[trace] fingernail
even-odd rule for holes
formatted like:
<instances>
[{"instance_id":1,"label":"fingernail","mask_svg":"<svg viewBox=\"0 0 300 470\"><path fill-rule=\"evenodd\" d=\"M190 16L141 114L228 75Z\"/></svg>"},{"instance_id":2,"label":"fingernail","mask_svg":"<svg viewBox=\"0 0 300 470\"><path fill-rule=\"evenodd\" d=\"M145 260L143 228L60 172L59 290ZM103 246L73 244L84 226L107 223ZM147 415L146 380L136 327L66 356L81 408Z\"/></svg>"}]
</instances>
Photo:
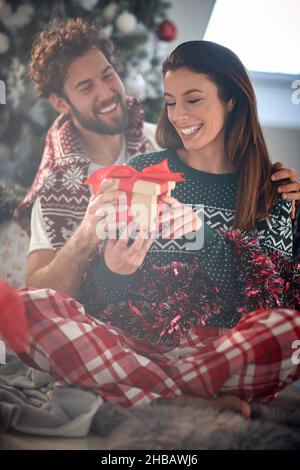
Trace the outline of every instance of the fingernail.
<instances>
[{"instance_id":1,"label":"fingernail","mask_svg":"<svg viewBox=\"0 0 300 470\"><path fill-rule=\"evenodd\" d=\"M288 198L286 194L283 194L282 197L283 199L287 199Z\"/></svg>"},{"instance_id":2,"label":"fingernail","mask_svg":"<svg viewBox=\"0 0 300 470\"><path fill-rule=\"evenodd\" d=\"M272 175L271 178L274 182L277 178L275 175Z\"/></svg>"},{"instance_id":3,"label":"fingernail","mask_svg":"<svg viewBox=\"0 0 300 470\"><path fill-rule=\"evenodd\" d=\"M278 189L279 194L280 193L284 190L280 187Z\"/></svg>"}]
</instances>

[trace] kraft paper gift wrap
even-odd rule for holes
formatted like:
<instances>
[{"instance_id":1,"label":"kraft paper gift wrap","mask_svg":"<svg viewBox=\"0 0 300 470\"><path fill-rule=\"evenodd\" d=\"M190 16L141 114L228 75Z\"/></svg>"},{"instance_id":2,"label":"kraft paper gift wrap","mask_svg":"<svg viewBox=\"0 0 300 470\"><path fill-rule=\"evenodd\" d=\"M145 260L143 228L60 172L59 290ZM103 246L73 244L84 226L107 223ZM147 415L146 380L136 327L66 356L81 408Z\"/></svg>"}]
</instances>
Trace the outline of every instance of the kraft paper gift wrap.
<instances>
[{"instance_id":1,"label":"kraft paper gift wrap","mask_svg":"<svg viewBox=\"0 0 300 470\"><path fill-rule=\"evenodd\" d=\"M92 185L93 194L96 194L103 180L108 179L115 179L114 184L106 191L113 191L118 190L126 193L128 210L127 213L127 223L134 219L143 227L145 227L151 232L155 231L157 224L157 217L162 196L170 195L172 190L176 187L176 182L184 181L184 176L180 173L175 173L170 171L167 160L167 158L160 163L143 169L139 171L130 166L124 165L112 166L100 169L95 172L86 180L86 184Z\"/></svg>"}]
</instances>

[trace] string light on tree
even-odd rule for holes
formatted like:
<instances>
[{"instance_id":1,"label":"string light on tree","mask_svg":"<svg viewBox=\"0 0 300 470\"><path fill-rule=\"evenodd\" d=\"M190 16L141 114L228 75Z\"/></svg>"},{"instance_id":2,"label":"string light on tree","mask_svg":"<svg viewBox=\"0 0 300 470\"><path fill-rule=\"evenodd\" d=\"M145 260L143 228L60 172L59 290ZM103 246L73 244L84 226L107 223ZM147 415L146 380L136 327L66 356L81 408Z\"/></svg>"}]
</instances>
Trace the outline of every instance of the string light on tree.
<instances>
[{"instance_id":1,"label":"string light on tree","mask_svg":"<svg viewBox=\"0 0 300 470\"><path fill-rule=\"evenodd\" d=\"M119 8L117 4L114 2L112 2L104 8L103 12L103 16L104 20L108 21L113 21L117 14Z\"/></svg>"},{"instance_id":2,"label":"string light on tree","mask_svg":"<svg viewBox=\"0 0 300 470\"><path fill-rule=\"evenodd\" d=\"M9 39L7 35L3 33L0 33L0 53L1 55L6 53L9 49L10 47L10 43Z\"/></svg>"},{"instance_id":3,"label":"string light on tree","mask_svg":"<svg viewBox=\"0 0 300 470\"><path fill-rule=\"evenodd\" d=\"M129 69L129 75L124 79L124 83L127 94L130 95L134 96L138 98L143 101L145 99L146 95L146 85L145 80L142 74L139 72L133 67Z\"/></svg>"}]
</instances>

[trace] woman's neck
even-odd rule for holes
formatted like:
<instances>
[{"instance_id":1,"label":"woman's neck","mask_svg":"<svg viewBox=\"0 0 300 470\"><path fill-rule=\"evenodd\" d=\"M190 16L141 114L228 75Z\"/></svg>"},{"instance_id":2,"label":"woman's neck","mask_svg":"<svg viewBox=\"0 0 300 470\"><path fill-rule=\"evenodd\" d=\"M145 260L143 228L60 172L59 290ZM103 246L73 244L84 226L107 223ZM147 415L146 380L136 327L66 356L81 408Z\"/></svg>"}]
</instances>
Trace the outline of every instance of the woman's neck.
<instances>
[{"instance_id":1,"label":"woman's neck","mask_svg":"<svg viewBox=\"0 0 300 470\"><path fill-rule=\"evenodd\" d=\"M232 173L236 171L235 169L225 157L225 150L223 145L221 146L219 145L214 147L206 148L195 150L188 150L184 148L178 150L177 152L179 156L186 164L195 169L206 172L211 173L219 174L226 173Z\"/></svg>"}]
</instances>

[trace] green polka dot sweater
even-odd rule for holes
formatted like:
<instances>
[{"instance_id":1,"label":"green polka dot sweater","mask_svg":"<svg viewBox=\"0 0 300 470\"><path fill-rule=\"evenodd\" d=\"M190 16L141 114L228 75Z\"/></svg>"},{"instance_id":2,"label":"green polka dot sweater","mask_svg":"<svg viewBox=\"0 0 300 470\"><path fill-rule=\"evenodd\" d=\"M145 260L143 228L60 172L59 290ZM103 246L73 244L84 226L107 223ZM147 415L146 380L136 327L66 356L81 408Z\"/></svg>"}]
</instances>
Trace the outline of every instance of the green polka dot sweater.
<instances>
[{"instance_id":1,"label":"green polka dot sweater","mask_svg":"<svg viewBox=\"0 0 300 470\"><path fill-rule=\"evenodd\" d=\"M192 207L204 222L204 239L200 237L200 244L190 243L186 238L174 240L159 238L154 241L144 261L144 265L152 263L162 267L176 261L182 261L188 263L197 262L203 275L214 285L218 287L222 301L223 309L218 314L212 313L205 325L230 328L238 321L239 317L237 310L232 308L233 305L238 305L243 295L242 287L239 278L240 273L236 255L233 250L233 245L220 233L219 228L228 231L232 230L235 212L236 197L239 173L225 174L212 174L194 169L184 163L172 148L158 152L138 155L130 159L127 164L139 170L158 163L167 158L170 171L184 173L185 181L177 184L171 195L183 203ZM102 308L113 303L136 299L135 283L141 272L142 267L131 275L121 275L111 272L105 264L104 258L98 256L97 263L92 263L87 271L83 285L81 300L89 313L98 317ZM267 253L275 251L287 258L292 258L292 227L290 217L290 203L279 199L268 219L258 222L256 230L250 234L258 237L260 246L263 252Z\"/></svg>"}]
</instances>

